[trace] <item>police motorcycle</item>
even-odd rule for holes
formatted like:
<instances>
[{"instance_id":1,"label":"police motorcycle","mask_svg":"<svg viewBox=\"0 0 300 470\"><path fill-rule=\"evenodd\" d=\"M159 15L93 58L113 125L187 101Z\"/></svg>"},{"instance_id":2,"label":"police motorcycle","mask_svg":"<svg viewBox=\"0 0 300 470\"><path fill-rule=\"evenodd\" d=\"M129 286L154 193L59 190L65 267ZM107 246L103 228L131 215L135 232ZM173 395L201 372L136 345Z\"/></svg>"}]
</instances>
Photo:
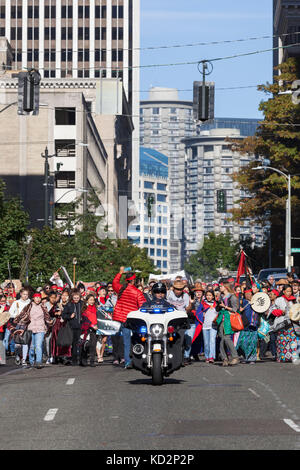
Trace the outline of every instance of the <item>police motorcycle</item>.
<instances>
[{"instance_id":1,"label":"police motorcycle","mask_svg":"<svg viewBox=\"0 0 300 470\"><path fill-rule=\"evenodd\" d=\"M160 302L158 298L157 301L149 302L145 304L137 311L132 312L127 315L126 328L132 329L131 346L132 367L137 370L148 376L152 376L152 385L162 385L164 379L183 366L184 342L184 331L189 328L189 321L186 312L177 310L163 299Z\"/></svg>"}]
</instances>

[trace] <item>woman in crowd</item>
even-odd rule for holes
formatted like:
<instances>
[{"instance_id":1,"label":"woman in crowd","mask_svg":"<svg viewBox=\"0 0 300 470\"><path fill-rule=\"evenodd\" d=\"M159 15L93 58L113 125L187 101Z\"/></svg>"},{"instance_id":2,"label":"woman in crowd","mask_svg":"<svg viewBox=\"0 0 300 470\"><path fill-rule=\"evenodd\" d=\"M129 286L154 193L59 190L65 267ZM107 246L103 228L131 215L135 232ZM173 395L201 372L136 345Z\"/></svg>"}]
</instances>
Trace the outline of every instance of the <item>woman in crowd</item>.
<instances>
[{"instance_id":1,"label":"woman in crowd","mask_svg":"<svg viewBox=\"0 0 300 470\"><path fill-rule=\"evenodd\" d=\"M253 289L246 289L244 293L245 298L242 300L242 304L240 310L243 319L244 329L240 333L236 349L241 350L245 359L243 362L253 364L256 362L257 358L258 334L257 332L260 321L259 315L255 312L253 310L250 303L252 296Z\"/></svg>"},{"instance_id":2,"label":"woman in crowd","mask_svg":"<svg viewBox=\"0 0 300 470\"><path fill-rule=\"evenodd\" d=\"M70 360L71 356L71 346L57 346L57 339L58 333L61 328L65 326L65 322L62 317L62 313L69 300L69 289L64 289L61 294L59 299L56 298L57 302L55 306L53 311L55 319L51 334L51 340L50 347L51 351L50 353L54 363L58 363L60 362L66 364Z\"/></svg>"},{"instance_id":3,"label":"woman in crowd","mask_svg":"<svg viewBox=\"0 0 300 470\"><path fill-rule=\"evenodd\" d=\"M28 289L24 288L22 288L19 293L20 297L19 299L14 301L11 306L9 311L11 319L14 319L19 316L19 315L26 306L31 302L29 298L29 293ZM19 344L16 348L17 349L16 354L15 362L18 366L21 362L21 349L22 351L22 365L25 366L27 365L26 358L27 360L28 350L28 345L22 345L22 348Z\"/></svg>"},{"instance_id":4,"label":"woman in crowd","mask_svg":"<svg viewBox=\"0 0 300 470\"><path fill-rule=\"evenodd\" d=\"M196 319L195 315L197 310L201 303L204 295L204 291L200 282L196 282L192 289L191 300L189 305L186 310L189 317L190 323L195 324ZM203 344L203 335L202 330L196 338L192 338L192 344L190 353L190 357L194 359L197 362L199 362L199 353L203 352L204 347Z\"/></svg>"},{"instance_id":5,"label":"woman in crowd","mask_svg":"<svg viewBox=\"0 0 300 470\"><path fill-rule=\"evenodd\" d=\"M88 352L90 357L90 366L94 367L95 365L96 345L97 341L96 335L97 327L97 308L95 302L95 296L92 294L88 294L82 307L81 328L81 332L84 337L83 339L84 341L81 347L80 358L80 366L86 366L87 362ZM88 347L86 347L85 342L89 334Z\"/></svg>"},{"instance_id":6,"label":"woman in crowd","mask_svg":"<svg viewBox=\"0 0 300 470\"><path fill-rule=\"evenodd\" d=\"M71 348L72 356L72 360L71 365L77 365L78 359L78 344L81 332L81 314L83 305L83 301L81 299L80 291L74 290L70 296L70 300L64 308L62 315L63 320L68 321L73 333L72 350Z\"/></svg>"},{"instance_id":7,"label":"woman in crowd","mask_svg":"<svg viewBox=\"0 0 300 470\"><path fill-rule=\"evenodd\" d=\"M7 326L8 320L7 315L4 313L9 311L9 307L7 303L7 299L5 295L3 293L3 288L2 290L2 294L0 294L0 315L4 314L5 318L4 317L2 322L1 320L0 333L0 365L5 365L6 363L6 350L4 342L5 331Z\"/></svg>"},{"instance_id":8,"label":"woman in crowd","mask_svg":"<svg viewBox=\"0 0 300 470\"><path fill-rule=\"evenodd\" d=\"M273 329L276 334L277 362L289 362L298 360L297 349L297 338L293 327L289 317L289 311L292 305L296 302L296 298L292 294L292 289L290 285L283 285L282 295L277 297L275 301L276 308L272 312L273 316L277 317L273 324Z\"/></svg>"},{"instance_id":9,"label":"woman in crowd","mask_svg":"<svg viewBox=\"0 0 300 470\"><path fill-rule=\"evenodd\" d=\"M57 306L57 294L55 290L51 290L48 295L46 302L44 304L50 316L50 317L54 319L53 324L55 324L57 319L59 315L59 310ZM49 329L46 334L45 337L45 346L47 358L46 365L51 364L55 361L54 360L53 352L55 352L55 339L54 342L54 347L52 347L52 331L53 330Z\"/></svg>"},{"instance_id":10,"label":"woman in crowd","mask_svg":"<svg viewBox=\"0 0 300 470\"><path fill-rule=\"evenodd\" d=\"M41 368L42 364L43 346L44 336L48 328L52 326L54 321L50 316L46 308L41 305L41 293L37 293L33 295L33 300L28 303L22 310L20 314L15 317L12 323L12 335L18 330L19 326L25 326L25 330L31 331L31 341L29 353L29 358L30 366L33 367L36 361L36 368Z\"/></svg>"},{"instance_id":11,"label":"woman in crowd","mask_svg":"<svg viewBox=\"0 0 300 470\"><path fill-rule=\"evenodd\" d=\"M221 290L223 294L223 297L219 305L221 309L218 314L216 321L218 328L218 335L220 338L220 353L223 363L224 368L229 365L235 365L239 363L239 359L238 354L235 348L231 337L234 333L231 327L230 316L234 311L229 305L229 299L234 293L232 289L228 283L224 283L221 287ZM230 363L228 360L228 357L225 348L225 344L230 353L231 357Z\"/></svg>"},{"instance_id":12,"label":"woman in crowd","mask_svg":"<svg viewBox=\"0 0 300 470\"><path fill-rule=\"evenodd\" d=\"M217 328L213 324L218 314L216 310L217 304L215 300L214 293L211 289L205 292L205 298L202 302L204 309L204 318L202 330L203 330L204 348L205 359L206 363L213 363L216 358L216 346Z\"/></svg>"},{"instance_id":13,"label":"woman in crowd","mask_svg":"<svg viewBox=\"0 0 300 470\"><path fill-rule=\"evenodd\" d=\"M99 309L104 311L106 317L112 318L113 308L114 307L109 298L107 289L105 287L101 286L98 290ZM98 338L96 350L97 354L97 359L100 364L104 362L104 353L107 342L108 337L103 335L99 335Z\"/></svg>"}]
</instances>

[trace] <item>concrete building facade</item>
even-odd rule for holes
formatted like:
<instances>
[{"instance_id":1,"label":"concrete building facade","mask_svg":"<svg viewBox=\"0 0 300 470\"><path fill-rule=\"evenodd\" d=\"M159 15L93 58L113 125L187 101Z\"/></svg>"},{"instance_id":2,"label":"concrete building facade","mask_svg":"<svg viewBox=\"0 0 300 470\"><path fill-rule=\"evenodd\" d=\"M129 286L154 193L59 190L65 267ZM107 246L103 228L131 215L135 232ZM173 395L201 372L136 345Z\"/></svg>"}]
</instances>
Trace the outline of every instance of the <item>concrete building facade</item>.
<instances>
[{"instance_id":1,"label":"concrete building facade","mask_svg":"<svg viewBox=\"0 0 300 470\"><path fill-rule=\"evenodd\" d=\"M273 66L275 67L281 63L286 61L289 57L300 57L300 0L273 0L273 32L274 36L273 43L273 47L277 48L273 54ZM286 47L282 48L282 46L287 46L290 45L293 47Z\"/></svg>"},{"instance_id":2,"label":"concrete building facade","mask_svg":"<svg viewBox=\"0 0 300 470\"><path fill-rule=\"evenodd\" d=\"M131 172L132 196L137 198L139 169L139 99L137 90L139 90L140 0L0 0L0 36L5 37L11 45L12 57L12 62L7 69L16 71L33 68L39 71L43 79L114 79L121 79L128 104L127 112L132 118L134 126L132 138L132 161Z\"/></svg>"},{"instance_id":3,"label":"concrete building facade","mask_svg":"<svg viewBox=\"0 0 300 470\"><path fill-rule=\"evenodd\" d=\"M232 173L250 162L256 156L247 157L231 151L226 138L242 139L246 137L238 128L213 128L209 130L201 130L197 137L185 139L186 149L186 171L185 176L186 185L185 232L185 259L195 252L200 248L205 236L212 232L219 234L231 233L235 241L251 237L254 243L261 246L263 239L262 227L254 225L250 219L246 219L243 226L232 223L230 213L217 213L217 190L226 190L227 210L238 207L237 201L242 198L249 197L246 191L240 190L231 178Z\"/></svg>"},{"instance_id":4,"label":"concrete building facade","mask_svg":"<svg viewBox=\"0 0 300 470\"><path fill-rule=\"evenodd\" d=\"M40 86L40 110L38 116L16 116L17 79L2 78L0 82L0 102L5 106L13 104L0 114L1 169L0 176L6 182L8 194L20 197L25 209L29 212L32 226L44 226L44 158L40 155L45 154L45 147L53 157L49 159L50 172L49 197L50 224L53 219L55 205L73 202L84 190L94 190L99 198L99 205L106 210L106 223L120 235L119 218L119 196L130 196L131 162L131 139L133 128L132 120L128 114L128 105L121 81L117 79L103 79L102 92L107 97L112 86L118 87L120 98L118 102L111 100L109 105L97 92L97 81L90 79L43 79ZM102 103L102 114L95 114L97 97ZM84 198L83 210L86 204L86 198Z\"/></svg>"}]
</instances>

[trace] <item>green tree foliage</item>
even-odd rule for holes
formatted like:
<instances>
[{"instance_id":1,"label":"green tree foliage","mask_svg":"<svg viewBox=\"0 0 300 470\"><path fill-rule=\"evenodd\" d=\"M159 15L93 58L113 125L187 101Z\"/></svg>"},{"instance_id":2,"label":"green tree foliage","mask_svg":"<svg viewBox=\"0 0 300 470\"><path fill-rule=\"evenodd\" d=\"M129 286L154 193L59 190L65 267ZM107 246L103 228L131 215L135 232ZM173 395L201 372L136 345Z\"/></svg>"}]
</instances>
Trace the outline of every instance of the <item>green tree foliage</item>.
<instances>
[{"instance_id":1,"label":"green tree foliage","mask_svg":"<svg viewBox=\"0 0 300 470\"><path fill-rule=\"evenodd\" d=\"M230 271L237 271L239 250L240 250L239 243L233 241L231 234L222 234L216 235L213 231L205 237L203 247L190 257L189 261L185 265L185 269L194 279L199 278L203 280L210 281L216 279L220 276L219 271L220 268L226 269Z\"/></svg>"},{"instance_id":2,"label":"green tree foliage","mask_svg":"<svg viewBox=\"0 0 300 470\"><path fill-rule=\"evenodd\" d=\"M241 141L230 141L234 144L232 148L242 154L255 155L261 160L265 160L267 166L273 167L292 175L292 225L295 234L300 214L300 105L292 103L291 88L294 81L299 78L299 63L296 59L292 58L279 66L280 75L274 77L274 83L259 86L259 88L268 98L260 103L259 110L263 112L265 118L260 124L254 137L248 137ZM273 246L276 251L284 251L284 243L285 233L284 229L287 192L286 178L270 170L257 171L252 169L259 164L255 161L242 168L233 175L233 180L237 182L240 188L248 191L251 197L241 199L239 207L231 211L235 222L242 223L245 218L250 217L263 225L269 220L272 226Z\"/></svg>"},{"instance_id":3,"label":"green tree foliage","mask_svg":"<svg viewBox=\"0 0 300 470\"><path fill-rule=\"evenodd\" d=\"M12 278L16 278L19 276L20 264L22 257L22 241L26 234L29 221L28 214L24 211L20 202L17 198L13 198L6 200L4 196L5 188L5 183L0 180L0 254L0 280L8 279L8 261L10 264Z\"/></svg>"},{"instance_id":4,"label":"green tree foliage","mask_svg":"<svg viewBox=\"0 0 300 470\"><path fill-rule=\"evenodd\" d=\"M133 245L127 240L109 238L110 233L106 227L105 232L107 236L99 237L99 230L97 226L104 216L96 214L99 203L94 193L87 197L87 210L83 212L80 208L83 202L83 196L77 199L71 209L76 211L70 213L70 206L66 205L60 212L60 216L65 218L60 226L53 229L47 227L42 230L35 229L30 232L32 239L30 249L31 254L28 265L30 283L35 286L47 281L60 266L65 266L73 280L73 258L77 258L76 271L76 280L89 281L111 281L118 271L121 265L131 266L133 270L138 271L137 278L147 278L151 272L158 273L148 256L145 250ZM28 246L24 246L24 256L28 250Z\"/></svg>"}]
</instances>

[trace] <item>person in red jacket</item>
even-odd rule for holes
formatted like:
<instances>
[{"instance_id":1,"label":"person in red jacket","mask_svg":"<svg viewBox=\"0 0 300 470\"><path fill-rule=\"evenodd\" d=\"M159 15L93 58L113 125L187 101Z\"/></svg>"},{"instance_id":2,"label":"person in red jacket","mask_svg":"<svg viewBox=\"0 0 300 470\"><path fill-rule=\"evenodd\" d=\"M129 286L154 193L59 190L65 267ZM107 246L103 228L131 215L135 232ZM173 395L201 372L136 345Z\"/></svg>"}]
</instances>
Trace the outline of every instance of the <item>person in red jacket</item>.
<instances>
[{"instance_id":1,"label":"person in red jacket","mask_svg":"<svg viewBox=\"0 0 300 470\"><path fill-rule=\"evenodd\" d=\"M142 306L146 299L141 291L135 287L135 283L136 275L133 273L127 273L125 280L126 282L123 286L120 281L125 269L122 265L119 272L115 277L112 284L114 291L118 294L118 298L113 315L113 320L121 323L120 330L123 336L124 348L125 369L131 368L130 352L131 344L131 330L124 327L127 317L130 312L138 310Z\"/></svg>"},{"instance_id":2,"label":"person in red jacket","mask_svg":"<svg viewBox=\"0 0 300 470\"><path fill-rule=\"evenodd\" d=\"M82 334L84 335L84 339L86 339L87 335L90 335L89 345L90 365L91 367L95 367L96 344L97 342L96 336L97 326L97 309L95 303L95 296L92 294L88 294L84 303L82 311L81 330ZM82 346L81 352L80 365L85 367L87 364L87 353L86 349Z\"/></svg>"}]
</instances>

